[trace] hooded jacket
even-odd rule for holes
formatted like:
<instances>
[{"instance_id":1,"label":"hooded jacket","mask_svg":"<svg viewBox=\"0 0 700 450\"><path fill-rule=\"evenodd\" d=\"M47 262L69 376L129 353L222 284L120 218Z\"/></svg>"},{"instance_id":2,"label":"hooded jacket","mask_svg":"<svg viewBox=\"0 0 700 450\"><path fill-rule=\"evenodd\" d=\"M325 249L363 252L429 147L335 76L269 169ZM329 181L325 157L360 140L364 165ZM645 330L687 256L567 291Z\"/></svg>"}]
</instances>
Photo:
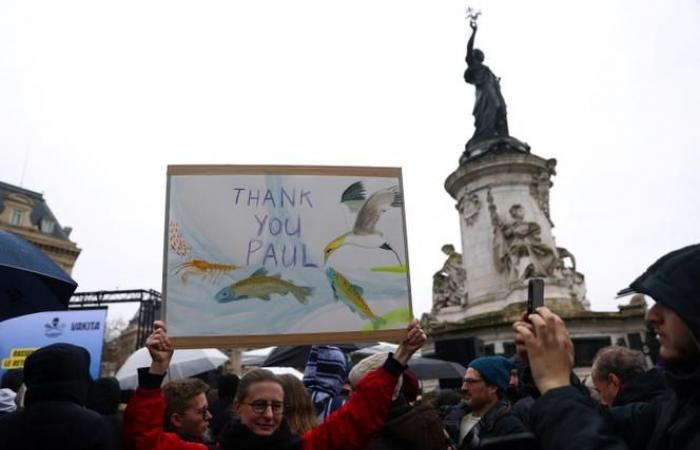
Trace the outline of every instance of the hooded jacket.
<instances>
[{"instance_id":1,"label":"hooded jacket","mask_svg":"<svg viewBox=\"0 0 700 450\"><path fill-rule=\"evenodd\" d=\"M664 377L669 389L650 403L637 403L611 408L605 418L595 413L596 404L569 385L551 390L537 400L532 410L531 422L543 449L668 450L685 450L700 449L700 362L694 359L665 365ZM661 258L631 284L627 292L639 292L650 296L657 302L675 312L695 337L696 341L700 341L700 245L693 245L670 253Z\"/></svg>"},{"instance_id":2,"label":"hooded jacket","mask_svg":"<svg viewBox=\"0 0 700 450\"><path fill-rule=\"evenodd\" d=\"M89 371L90 355L84 348L68 344L52 344L36 351L26 359L24 371L24 381L27 387L25 398L25 409L0 417L0 448L18 450L86 449L95 450L109 449L108 435L104 422L99 414L84 407L91 381Z\"/></svg>"}]
</instances>

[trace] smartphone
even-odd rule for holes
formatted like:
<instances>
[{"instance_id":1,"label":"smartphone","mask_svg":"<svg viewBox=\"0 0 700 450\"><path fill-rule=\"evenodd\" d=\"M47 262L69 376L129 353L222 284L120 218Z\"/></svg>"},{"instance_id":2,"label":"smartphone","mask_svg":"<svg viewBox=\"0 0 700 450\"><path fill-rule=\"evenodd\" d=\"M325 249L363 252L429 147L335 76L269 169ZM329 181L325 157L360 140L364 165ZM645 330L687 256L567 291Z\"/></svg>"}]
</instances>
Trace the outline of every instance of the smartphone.
<instances>
[{"instance_id":1,"label":"smartphone","mask_svg":"<svg viewBox=\"0 0 700 450\"><path fill-rule=\"evenodd\" d=\"M528 289L528 295L527 308L528 314L532 314L536 312L536 308L544 306L544 280L540 278L533 278L529 280Z\"/></svg>"}]
</instances>

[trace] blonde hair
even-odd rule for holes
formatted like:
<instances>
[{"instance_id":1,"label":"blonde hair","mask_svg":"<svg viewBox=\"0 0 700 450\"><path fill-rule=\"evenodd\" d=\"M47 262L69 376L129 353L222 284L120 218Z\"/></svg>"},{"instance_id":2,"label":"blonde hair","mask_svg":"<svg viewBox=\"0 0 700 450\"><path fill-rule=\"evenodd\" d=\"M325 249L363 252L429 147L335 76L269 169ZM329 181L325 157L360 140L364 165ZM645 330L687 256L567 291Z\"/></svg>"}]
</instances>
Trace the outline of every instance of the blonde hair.
<instances>
[{"instance_id":1,"label":"blonde hair","mask_svg":"<svg viewBox=\"0 0 700 450\"><path fill-rule=\"evenodd\" d=\"M285 417L290 428L294 433L301 434L316 426L318 422L314 406L311 401L308 393L302 382L293 375L287 374L278 376L284 391L285 407Z\"/></svg>"}]
</instances>

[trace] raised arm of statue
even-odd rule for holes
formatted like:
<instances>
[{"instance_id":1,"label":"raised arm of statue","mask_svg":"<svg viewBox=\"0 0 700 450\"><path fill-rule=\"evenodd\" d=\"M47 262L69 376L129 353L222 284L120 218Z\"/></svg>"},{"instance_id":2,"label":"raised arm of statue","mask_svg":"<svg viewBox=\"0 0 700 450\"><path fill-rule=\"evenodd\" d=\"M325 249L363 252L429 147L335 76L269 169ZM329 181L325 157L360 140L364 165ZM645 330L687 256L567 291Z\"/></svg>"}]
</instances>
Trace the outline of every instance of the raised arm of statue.
<instances>
[{"instance_id":1,"label":"raised arm of statue","mask_svg":"<svg viewBox=\"0 0 700 450\"><path fill-rule=\"evenodd\" d=\"M473 49L474 45L475 36L477 29L476 23L470 23L470 26L473 30L467 44L467 48L466 61L468 65L473 65L475 61Z\"/></svg>"}]
</instances>

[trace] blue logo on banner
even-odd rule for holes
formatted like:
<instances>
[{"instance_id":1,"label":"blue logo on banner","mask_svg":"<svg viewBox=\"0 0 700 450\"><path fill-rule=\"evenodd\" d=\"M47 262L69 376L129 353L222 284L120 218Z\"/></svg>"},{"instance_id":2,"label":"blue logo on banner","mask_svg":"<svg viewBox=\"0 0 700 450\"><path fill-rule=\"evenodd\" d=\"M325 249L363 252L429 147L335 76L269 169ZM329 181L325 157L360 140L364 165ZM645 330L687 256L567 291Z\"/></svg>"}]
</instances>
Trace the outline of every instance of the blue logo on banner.
<instances>
[{"instance_id":1,"label":"blue logo on banner","mask_svg":"<svg viewBox=\"0 0 700 450\"><path fill-rule=\"evenodd\" d=\"M54 338L60 336L63 332L64 327L65 329L65 324L61 323L59 317L54 317L52 321L44 325L45 329L45 333L44 334L48 337Z\"/></svg>"}]
</instances>

